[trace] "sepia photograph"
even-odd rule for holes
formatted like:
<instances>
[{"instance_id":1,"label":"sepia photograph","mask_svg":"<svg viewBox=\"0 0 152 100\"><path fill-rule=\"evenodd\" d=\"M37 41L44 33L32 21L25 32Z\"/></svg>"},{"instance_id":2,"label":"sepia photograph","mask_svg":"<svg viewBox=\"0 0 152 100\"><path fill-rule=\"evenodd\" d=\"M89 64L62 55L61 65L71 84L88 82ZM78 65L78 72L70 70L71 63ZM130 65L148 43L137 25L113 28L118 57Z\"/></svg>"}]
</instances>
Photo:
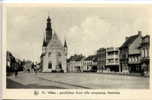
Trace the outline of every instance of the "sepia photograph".
<instances>
[{"instance_id":1,"label":"sepia photograph","mask_svg":"<svg viewBox=\"0 0 152 100\"><path fill-rule=\"evenodd\" d=\"M6 88L9 89L150 89L150 39L152 32L151 26L152 24L152 7L145 5L100 5L102 4L96 5L66 5L58 6L46 4L42 6L35 5L35 6L24 5L20 6L19 5L6 7L6 15L5 19L6 27L6 39L5 43L6 49L6 65L2 67L6 68Z\"/></svg>"}]
</instances>

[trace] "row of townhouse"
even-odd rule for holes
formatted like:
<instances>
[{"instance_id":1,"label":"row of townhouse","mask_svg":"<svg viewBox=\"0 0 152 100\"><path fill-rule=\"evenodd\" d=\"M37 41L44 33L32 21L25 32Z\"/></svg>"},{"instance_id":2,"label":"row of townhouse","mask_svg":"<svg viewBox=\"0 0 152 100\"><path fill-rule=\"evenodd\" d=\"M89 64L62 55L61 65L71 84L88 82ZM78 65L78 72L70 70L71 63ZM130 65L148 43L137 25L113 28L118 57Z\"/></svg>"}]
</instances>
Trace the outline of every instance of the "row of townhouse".
<instances>
[{"instance_id":1,"label":"row of townhouse","mask_svg":"<svg viewBox=\"0 0 152 100\"><path fill-rule=\"evenodd\" d=\"M98 49L96 54L91 56L85 57L81 55L75 55L68 59L68 66L69 72L83 72L92 71L96 72L111 71L117 72L132 73L145 73L149 74L150 64L149 66L150 60L149 54L150 42L150 37L149 35L143 36L141 31L138 31L138 34L128 37L126 37L126 39L123 44L119 47L115 48L115 47L106 48L102 48Z\"/></svg>"},{"instance_id":2,"label":"row of townhouse","mask_svg":"<svg viewBox=\"0 0 152 100\"><path fill-rule=\"evenodd\" d=\"M69 63L67 63L68 67L68 72L91 72L89 71L93 72L96 72L97 70L97 62L96 55L90 55L92 56L85 57L81 55L74 55L70 57L67 62Z\"/></svg>"},{"instance_id":3,"label":"row of townhouse","mask_svg":"<svg viewBox=\"0 0 152 100\"><path fill-rule=\"evenodd\" d=\"M7 51L6 54L6 69L7 75L9 75L16 70L19 71L29 72L33 72L32 66L34 65L39 68L39 64L36 63L34 64L35 63L29 60L24 61L26 60L22 60L16 57L9 51Z\"/></svg>"},{"instance_id":4,"label":"row of townhouse","mask_svg":"<svg viewBox=\"0 0 152 100\"><path fill-rule=\"evenodd\" d=\"M126 37L126 39L124 43L118 48L99 48L101 49L97 50L97 54L98 62L97 61L98 66L98 70L99 72L107 70L110 71L120 72L129 73L146 73L147 75L149 74L150 64L149 66L150 60L149 54L150 44L150 37L149 35L143 36L141 31L138 31L138 34L128 37Z\"/></svg>"},{"instance_id":5,"label":"row of townhouse","mask_svg":"<svg viewBox=\"0 0 152 100\"><path fill-rule=\"evenodd\" d=\"M83 67L82 63L85 57L82 55L74 55L72 56L68 59L67 64L68 68L67 66L68 69L68 72L83 72Z\"/></svg>"},{"instance_id":6,"label":"row of townhouse","mask_svg":"<svg viewBox=\"0 0 152 100\"><path fill-rule=\"evenodd\" d=\"M97 72L108 71L119 71L120 67L119 64L119 48L115 48L112 47L108 48L100 48L95 55L91 55L87 57L85 57L81 55L75 55L71 56L68 60L68 72L95 72L99 71Z\"/></svg>"},{"instance_id":7,"label":"row of townhouse","mask_svg":"<svg viewBox=\"0 0 152 100\"><path fill-rule=\"evenodd\" d=\"M17 58L9 51L7 51L6 54L6 69L7 75L10 75L12 71L13 73L15 70L22 71L23 71L23 69L22 64L23 64L22 60L21 60Z\"/></svg>"}]
</instances>

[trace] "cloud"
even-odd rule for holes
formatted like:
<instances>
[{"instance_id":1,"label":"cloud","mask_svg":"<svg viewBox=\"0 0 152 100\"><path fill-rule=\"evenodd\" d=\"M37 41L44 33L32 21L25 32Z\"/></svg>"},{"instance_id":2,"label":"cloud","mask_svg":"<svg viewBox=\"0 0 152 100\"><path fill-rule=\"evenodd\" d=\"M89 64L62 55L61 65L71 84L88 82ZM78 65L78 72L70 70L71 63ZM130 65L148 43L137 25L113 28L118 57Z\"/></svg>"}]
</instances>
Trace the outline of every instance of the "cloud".
<instances>
[{"instance_id":1,"label":"cloud","mask_svg":"<svg viewBox=\"0 0 152 100\"><path fill-rule=\"evenodd\" d=\"M11 51L14 55L15 57L23 59L26 58L24 59L38 60L39 57L41 52L41 46L43 37L43 33L41 29L41 27L44 26L45 22L43 25L42 24L38 24L40 18L36 18L36 14L35 16L26 16L19 13L15 14L17 15L13 14L11 16L10 12L8 16L7 33L7 49Z\"/></svg>"},{"instance_id":2,"label":"cloud","mask_svg":"<svg viewBox=\"0 0 152 100\"><path fill-rule=\"evenodd\" d=\"M109 41L108 43L107 40L106 36L109 35L110 29L112 26L112 24L108 22L108 21L101 18L97 16L89 16L91 17L87 17L79 26L75 26L71 27L67 33L67 38L69 41L69 47L70 45L69 51L74 54L75 53L82 53L86 55L91 54L93 54L97 49L106 45L109 45Z\"/></svg>"},{"instance_id":3,"label":"cloud","mask_svg":"<svg viewBox=\"0 0 152 100\"><path fill-rule=\"evenodd\" d=\"M80 7L72 8L63 8L55 7L57 8L47 7L40 7L36 8L32 7L9 7L7 15L7 49L11 51L14 55L20 58L24 58L34 60L36 60L40 58L42 42L43 36L45 32L46 23L46 19L48 15L48 11L52 12L51 13L53 31L54 29L63 43L65 38L66 39L69 47L68 51L69 55L76 53L82 53L86 55L94 54L98 48L105 47L118 47L125 41L125 36L129 36L137 34L137 31L140 30L147 34L152 32L151 28L152 24L152 18L151 9L147 10L141 7L141 9L127 8L120 7L112 8L93 7L89 8L85 7L79 8Z\"/></svg>"}]
</instances>

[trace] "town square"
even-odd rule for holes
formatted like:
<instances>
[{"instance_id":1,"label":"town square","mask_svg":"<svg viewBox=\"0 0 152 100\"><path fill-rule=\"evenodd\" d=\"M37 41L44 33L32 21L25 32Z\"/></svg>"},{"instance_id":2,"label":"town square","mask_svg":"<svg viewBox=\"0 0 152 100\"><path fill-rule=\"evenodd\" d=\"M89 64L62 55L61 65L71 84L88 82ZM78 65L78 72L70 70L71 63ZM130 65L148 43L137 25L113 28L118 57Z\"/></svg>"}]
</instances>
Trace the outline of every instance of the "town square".
<instances>
[{"instance_id":1,"label":"town square","mask_svg":"<svg viewBox=\"0 0 152 100\"><path fill-rule=\"evenodd\" d=\"M136 76L121 75L109 74L91 73L36 73L38 74L32 73L18 73L20 74L16 77L10 77L7 79L7 83L8 81L7 87L11 89L13 88L17 89L21 88L34 89L148 89L149 87L149 78L147 78Z\"/></svg>"}]
</instances>

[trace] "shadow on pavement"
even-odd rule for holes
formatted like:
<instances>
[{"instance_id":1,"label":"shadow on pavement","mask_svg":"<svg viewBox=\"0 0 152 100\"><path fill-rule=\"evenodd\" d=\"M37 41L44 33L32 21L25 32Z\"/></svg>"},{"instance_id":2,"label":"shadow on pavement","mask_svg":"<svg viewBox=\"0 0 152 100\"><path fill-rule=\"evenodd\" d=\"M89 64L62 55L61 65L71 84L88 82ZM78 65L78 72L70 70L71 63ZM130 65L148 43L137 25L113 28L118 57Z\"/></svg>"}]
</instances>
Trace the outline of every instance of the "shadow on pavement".
<instances>
[{"instance_id":1,"label":"shadow on pavement","mask_svg":"<svg viewBox=\"0 0 152 100\"><path fill-rule=\"evenodd\" d=\"M41 85L33 84L24 85L19 83L7 78L6 82L7 81L6 85L7 83L6 88L11 89L19 89L23 88L26 89L24 88L29 89L35 89L33 88L37 89L40 88L38 89L42 88L40 89L66 89L62 87L50 86L45 86Z\"/></svg>"},{"instance_id":2,"label":"shadow on pavement","mask_svg":"<svg viewBox=\"0 0 152 100\"><path fill-rule=\"evenodd\" d=\"M47 80L48 81L57 83L67 85L71 86L78 87L86 89L91 89L88 87L83 86L72 84L66 83L64 82L54 81L42 78L39 79L43 80Z\"/></svg>"},{"instance_id":3,"label":"shadow on pavement","mask_svg":"<svg viewBox=\"0 0 152 100\"><path fill-rule=\"evenodd\" d=\"M42 89L66 89L62 87L50 86L46 86L34 84L30 84L26 86L28 86L28 88L34 88L39 89L37 88Z\"/></svg>"},{"instance_id":4,"label":"shadow on pavement","mask_svg":"<svg viewBox=\"0 0 152 100\"><path fill-rule=\"evenodd\" d=\"M6 83L6 88L28 88L28 87L22 84L16 82L12 80L7 78Z\"/></svg>"}]
</instances>

